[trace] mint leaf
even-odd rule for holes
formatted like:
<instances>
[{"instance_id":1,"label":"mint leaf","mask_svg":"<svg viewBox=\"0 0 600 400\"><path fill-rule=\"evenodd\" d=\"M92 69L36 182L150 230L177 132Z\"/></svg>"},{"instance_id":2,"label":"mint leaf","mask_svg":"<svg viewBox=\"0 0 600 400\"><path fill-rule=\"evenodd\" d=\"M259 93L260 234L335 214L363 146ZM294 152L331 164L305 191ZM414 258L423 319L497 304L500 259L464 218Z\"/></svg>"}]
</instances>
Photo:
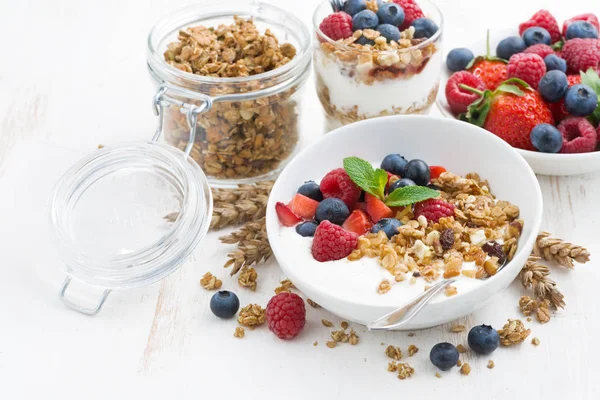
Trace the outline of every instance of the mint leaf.
<instances>
[{"instance_id":1,"label":"mint leaf","mask_svg":"<svg viewBox=\"0 0 600 400\"><path fill-rule=\"evenodd\" d=\"M343 162L346 172L355 184L365 191L381 199L384 197L384 190L388 180L387 173L380 169L374 169L370 163L357 157L347 157Z\"/></svg>"},{"instance_id":2,"label":"mint leaf","mask_svg":"<svg viewBox=\"0 0 600 400\"><path fill-rule=\"evenodd\" d=\"M600 78L597 72L593 68L589 68L586 72L581 72L582 83L592 88L600 99ZM598 105L592 114L588 118L593 125L596 126L600 123L600 101Z\"/></svg>"},{"instance_id":3,"label":"mint leaf","mask_svg":"<svg viewBox=\"0 0 600 400\"><path fill-rule=\"evenodd\" d=\"M422 186L406 186L395 190L386 198L385 203L386 205L394 207L405 206L429 199L436 198L439 196L439 192L435 190Z\"/></svg>"}]
</instances>

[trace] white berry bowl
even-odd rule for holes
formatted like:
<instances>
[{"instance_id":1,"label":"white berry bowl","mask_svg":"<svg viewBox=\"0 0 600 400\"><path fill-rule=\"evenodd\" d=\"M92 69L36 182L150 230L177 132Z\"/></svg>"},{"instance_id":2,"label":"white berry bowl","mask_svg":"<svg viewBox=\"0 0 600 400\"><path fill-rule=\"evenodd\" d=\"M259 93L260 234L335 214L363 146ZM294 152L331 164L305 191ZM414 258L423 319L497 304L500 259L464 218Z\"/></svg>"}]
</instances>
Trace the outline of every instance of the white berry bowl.
<instances>
[{"instance_id":1,"label":"white berry bowl","mask_svg":"<svg viewBox=\"0 0 600 400\"><path fill-rule=\"evenodd\" d=\"M473 312L510 284L518 274L531 251L540 226L542 214L542 196L538 182L532 170L522 157L505 142L485 130L459 121L425 116L391 116L362 121L336 129L302 152L287 165L273 187L267 207L267 233L274 254L286 276L309 298L339 317L361 324L366 324L392 311L423 291L427 282L420 278L413 285L407 280L395 284L389 292L380 295L376 290L382 278L394 281L393 276L380 266L375 259L364 258L357 261L342 260L320 263L311 256L312 239L299 236L293 227L285 227L280 224L275 208L277 202L288 202L306 180L318 181L331 170L342 166L343 158L356 156L377 164L389 153L400 153L408 159L420 158L432 165L443 165L449 171L462 175L475 171L489 181L492 191L499 199L506 200L520 207L524 227L515 256L498 274L485 280L459 278L455 285L459 293L449 298L443 293L434 298L404 329L420 329L442 324Z\"/></svg>"},{"instance_id":2,"label":"white berry bowl","mask_svg":"<svg viewBox=\"0 0 600 400\"><path fill-rule=\"evenodd\" d=\"M536 174L545 175L556 175L561 176L585 174L600 170L600 151L576 154L554 154L516 149L525 159ZM436 102L442 114L446 117L452 119L457 119L450 109L445 94L445 86L452 72L447 69L444 60L440 81L440 88ZM502 30L494 32L490 32L490 46L492 55L495 55L495 50L499 42L503 39L510 36L518 36L518 32L516 28L514 29ZM486 46L485 33L482 33L481 40L470 43L459 44L455 47L465 47L471 50L475 56L486 54ZM446 54L453 49L448 49Z\"/></svg>"}]
</instances>

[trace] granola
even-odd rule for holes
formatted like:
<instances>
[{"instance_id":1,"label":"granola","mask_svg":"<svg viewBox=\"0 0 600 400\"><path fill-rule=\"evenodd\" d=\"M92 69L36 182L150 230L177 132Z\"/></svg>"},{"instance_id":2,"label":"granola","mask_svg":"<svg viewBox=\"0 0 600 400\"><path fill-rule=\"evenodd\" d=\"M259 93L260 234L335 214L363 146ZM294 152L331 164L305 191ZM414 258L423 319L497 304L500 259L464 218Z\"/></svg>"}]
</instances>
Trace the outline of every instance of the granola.
<instances>
[{"instance_id":1,"label":"granola","mask_svg":"<svg viewBox=\"0 0 600 400\"><path fill-rule=\"evenodd\" d=\"M238 282L240 286L249 288L256 291L258 274L254 268L249 268L245 266L242 269L238 278Z\"/></svg>"},{"instance_id":2,"label":"granola","mask_svg":"<svg viewBox=\"0 0 600 400\"><path fill-rule=\"evenodd\" d=\"M276 170L282 162L292 154L298 139L297 103L292 97L298 89L297 85L278 93L239 102L217 101L206 112L199 114L191 156L209 176L225 179L260 176ZM274 70L286 64L296 56L296 49L289 43L281 44L272 32L268 29L261 35L252 19L234 17L233 23L228 25L223 24L216 27L194 26L179 31L177 41L169 44L164 54L165 61L171 66L187 73L214 78L232 78L253 76ZM165 110L164 132L167 142L183 150L189 142L189 129L186 115L177 107L170 107ZM196 84L188 89L213 96L254 92L273 85L272 81L257 79L242 83L216 85L212 83ZM177 100L200 105L199 101L183 98Z\"/></svg>"},{"instance_id":3,"label":"granola","mask_svg":"<svg viewBox=\"0 0 600 400\"><path fill-rule=\"evenodd\" d=\"M497 330L500 337L500 344L503 346L509 346L523 342L530 334L531 330L526 328L523 323L519 320L509 319L507 324L505 324L501 330Z\"/></svg>"},{"instance_id":4,"label":"granola","mask_svg":"<svg viewBox=\"0 0 600 400\"><path fill-rule=\"evenodd\" d=\"M222 281L217 278L209 272L206 272L200 280L200 284L204 289L209 290L218 290L222 285Z\"/></svg>"},{"instance_id":5,"label":"granola","mask_svg":"<svg viewBox=\"0 0 600 400\"><path fill-rule=\"evenodd\" d=\"M240 327L236 327L235 331L233 336L237 338L243 338L245 336L245 332L244 328Z\"/></svg>"},{"instance_id":6,"label":"granola","mask_svg":"<svg viewBox=\"0 0 600 400\"><path fill-rule=\"evenodd\" d=\"M385 353L388 357L393 359L395 360L399 360L403 357L401 349L392 345L390 345L386 348Z\"/></svg>"},{"instance_id":7,"label":"granola","mask_svg":"<svg viewBox=\"0 0 600 400\"><path fill-rule=\"evenodd\" d=\"M239 310L238 321L239 324L248 327L254 327L263 324L265 321L265 311L260 305L256 304L250 304Z\"/></svg>"}]
</instances>

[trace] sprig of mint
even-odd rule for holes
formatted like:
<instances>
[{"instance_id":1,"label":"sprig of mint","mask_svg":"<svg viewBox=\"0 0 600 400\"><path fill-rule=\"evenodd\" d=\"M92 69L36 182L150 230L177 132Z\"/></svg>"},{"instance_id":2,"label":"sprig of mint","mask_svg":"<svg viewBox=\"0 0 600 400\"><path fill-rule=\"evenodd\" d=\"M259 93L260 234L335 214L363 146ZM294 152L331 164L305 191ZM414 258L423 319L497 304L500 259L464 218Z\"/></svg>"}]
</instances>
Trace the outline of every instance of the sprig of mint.
<instances>
[{"instance_id":1,"label":"sprig of mint","mask_svg":"<svg viewBox=\"0 0 600 400\"><path fill-rule=\"evenodd\" d=\"M387 206L404 206L440 196L439 192L430 188L419 186L410 186L396 189L385 198L385 189L388 179L387 173L383 170L378 168L376 170L369 162L356 157L349 157L344 159L343 164L346 172L354 183L366 192L384 201Z\"/></svg>"},{"instance_id":2,"label":"sprig of mint","mask_svg":"<svg viewBox=\"0 0 600 400\"><path fill-rule=\"evenodd\" d=\"M592 88L597 95L600 100L600 78L597 72L593 68L589 68L586 72L581 72L582 83ZM600 101L595 110L588 118L591 123L596 127L600 122Z\"/></svg>"}]
</instances>

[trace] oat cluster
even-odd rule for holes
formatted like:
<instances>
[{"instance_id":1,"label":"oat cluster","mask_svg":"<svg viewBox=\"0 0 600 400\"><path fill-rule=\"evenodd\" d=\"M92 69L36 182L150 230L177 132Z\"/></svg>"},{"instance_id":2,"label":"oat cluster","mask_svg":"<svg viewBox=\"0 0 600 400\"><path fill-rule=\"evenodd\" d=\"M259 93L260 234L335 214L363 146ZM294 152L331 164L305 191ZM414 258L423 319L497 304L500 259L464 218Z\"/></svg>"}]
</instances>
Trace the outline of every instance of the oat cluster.
<instances>
[{"instance_id":1,"label":"oat cluster","mask_svg":"<svg viewBox=\"0 0 600 400\"><path fill-rule=\"evenodd\" d=\"M397 378L403 380L409 378L415 373L414 368L413 368L407 363L397 363L393 361L388 364L388 371L391 372L396 372L398 373Z\"/></svg>"},{"instance_id":2,"label":"oat cluster","mask_svg":"<svg viewBox=\"0 0 600 400\"><path fill-rule=\"evenodd\" d=\"M526 328L522 321L513 319L508 319L508 323L505 324L501 330L497 330L500 337L500 344L503 346L510 346L516 344L522 343L530 334L531 330Z\"/></svg>"},{"instance_id":3,"label":"oat cluster","mask_svg":"<svg viewBox=\"0 0 600 400\"><path fill-rule=\"evenodd\" d=\"M238 278L238 284L242 287L246 287L254 291L256 290L257 284L258 275L255 269L244 266L241 271Z\"/></svg>"},{"instance_id":4,"label":"oat cluster","mask_svg":"<svg viewBox=\"0 0 600 400\"><path fill-rule=\"evenodd\" d=\"M280 282L280 286L274 289L274 292L277 294L284 292L291 292L291 289L295 287L292 282L288 279L286 279Z\"/></svg>"},{"instance_id":5,"label":"oat cluster","mask_svg":"<svg viewBox=\"0 0 600 400\"><path fill-rule=\"evenodd\" d=\"M222 286L222 281L218 279L213 275L210 272L206 272L200 280L200 284L204 289L209 290L217 290L221 288Z\"/></svg>"},{"instance_id":6,"label":"oat cluster","mask_svg":"<svg viewBox=\"0 0 600 400\"><path fill-rule=\"evenodd\" d=\"M428 223L425 218L416 219L409 206L395 216L404 224L398 230L398 234L389 239L384 232L369 233L359 238L357 247L347 258L352 261L358 260L364 257L376 258L381 266L395 277L394 281L399 282L409 279L412 283L416 277L421 277L430 283L441 277L450 278L462 275L473 278L484 278L494 275L500 267L497 249L501 248L502 256L509 260L514 256L523 227L523 221L519 219L519 208L506 201L496 199L489 189L489 184L474 173L463 177L445 171L434 183L441 188L441 198L451 203L456 207L454 216L440 219L437 223ZM388 292L393 284L389 280L383 280L377 289L380 294ZM450 296L456 294L456 288L449 286L446 290L446 295ZM463 269L464 262L474 262L476 267L469 269ZM492 257L483 249L489 247ZM504 242L501 246L497 241Z\"/></svg>"},{"instance_id":7,"label":"oat cluster","mask_svg":"<svg viewBox=\"0 0 600 400\"><path fill-rule=\"evenodd\" d=\"M535 300L528 296L522 296L519 301L519 306L523 314L527 316L534 314L539 322L543 324L549 322L551 318L550 309L551 304L549 299L541 300Z\"/></svg>"},{"instance_id":8,"label":"oat cluster","mask_svg":"<svg viewBox=\"0 0 600 400\"><path fill-rule=\"evenodd\" d=\"M234 337L242 339L245 335L245 331L243 327L236 327L234 334Z\"/></svg>"},{"instance_id":9,"label":"oat cluster","mask_svg":"<svg viewBox=\"0 0 600 400\"><path fill-rule=\"evenodd\" d=\"M190 155L209 176L225 179L253 177L263 175L276 169L282 160L288 159L298 140L297 103L290 97L299 89L295 86L282 92L241 102L216 102L211 109L199 115L196 130L196 138ZM296 49L289 43L281 44L271 31L267 30L261 34L252 20L235 17L232 24L215 27L195 26L179 31L178 41L169 44L164 55L165 62L180 70L192 74L218 78L231 78L252 76L271 71L284 65L296 56ZM171 107L166 110L164 130L167 141L181 149L187 146L189 139L189 129L186 117L177 107ZM236 93L253 92L272 85L268 80L256 79L243 84L197 85L189 89L213 96ZM198 101L185 100L200 105Z\"/></svg>"},{"instance_id":10,"label":"oat cluster","mask_svg":"<svg viewBox=\"0 0 600 400\"><path fill-rule=\"evenodd\" d=\"M327 341L326 344L329 348L333 348L337 346L338 343L348 343L351 345L357 345L359 341L359 337L356 332L352 328L348 333L347 330L349 326L348 322L344 321L341 324L341 330L334 330L330 333L331 341ZM322 324L326 327L332 327L335 325L328 320L322 319Z\"/></svg>"},{"instance_id":11,"label":"oat cluster","mask_svg":"<svg viewBox=\"0 0 600 400\"><path fill-rule=\"evenodd\" d=\"M265 321L265 311L260 305L256 304L250 304L240 309L238 316L238 323L243 326L250 327L254 327L263 324Z\"/></svg>"}]
</instances>

